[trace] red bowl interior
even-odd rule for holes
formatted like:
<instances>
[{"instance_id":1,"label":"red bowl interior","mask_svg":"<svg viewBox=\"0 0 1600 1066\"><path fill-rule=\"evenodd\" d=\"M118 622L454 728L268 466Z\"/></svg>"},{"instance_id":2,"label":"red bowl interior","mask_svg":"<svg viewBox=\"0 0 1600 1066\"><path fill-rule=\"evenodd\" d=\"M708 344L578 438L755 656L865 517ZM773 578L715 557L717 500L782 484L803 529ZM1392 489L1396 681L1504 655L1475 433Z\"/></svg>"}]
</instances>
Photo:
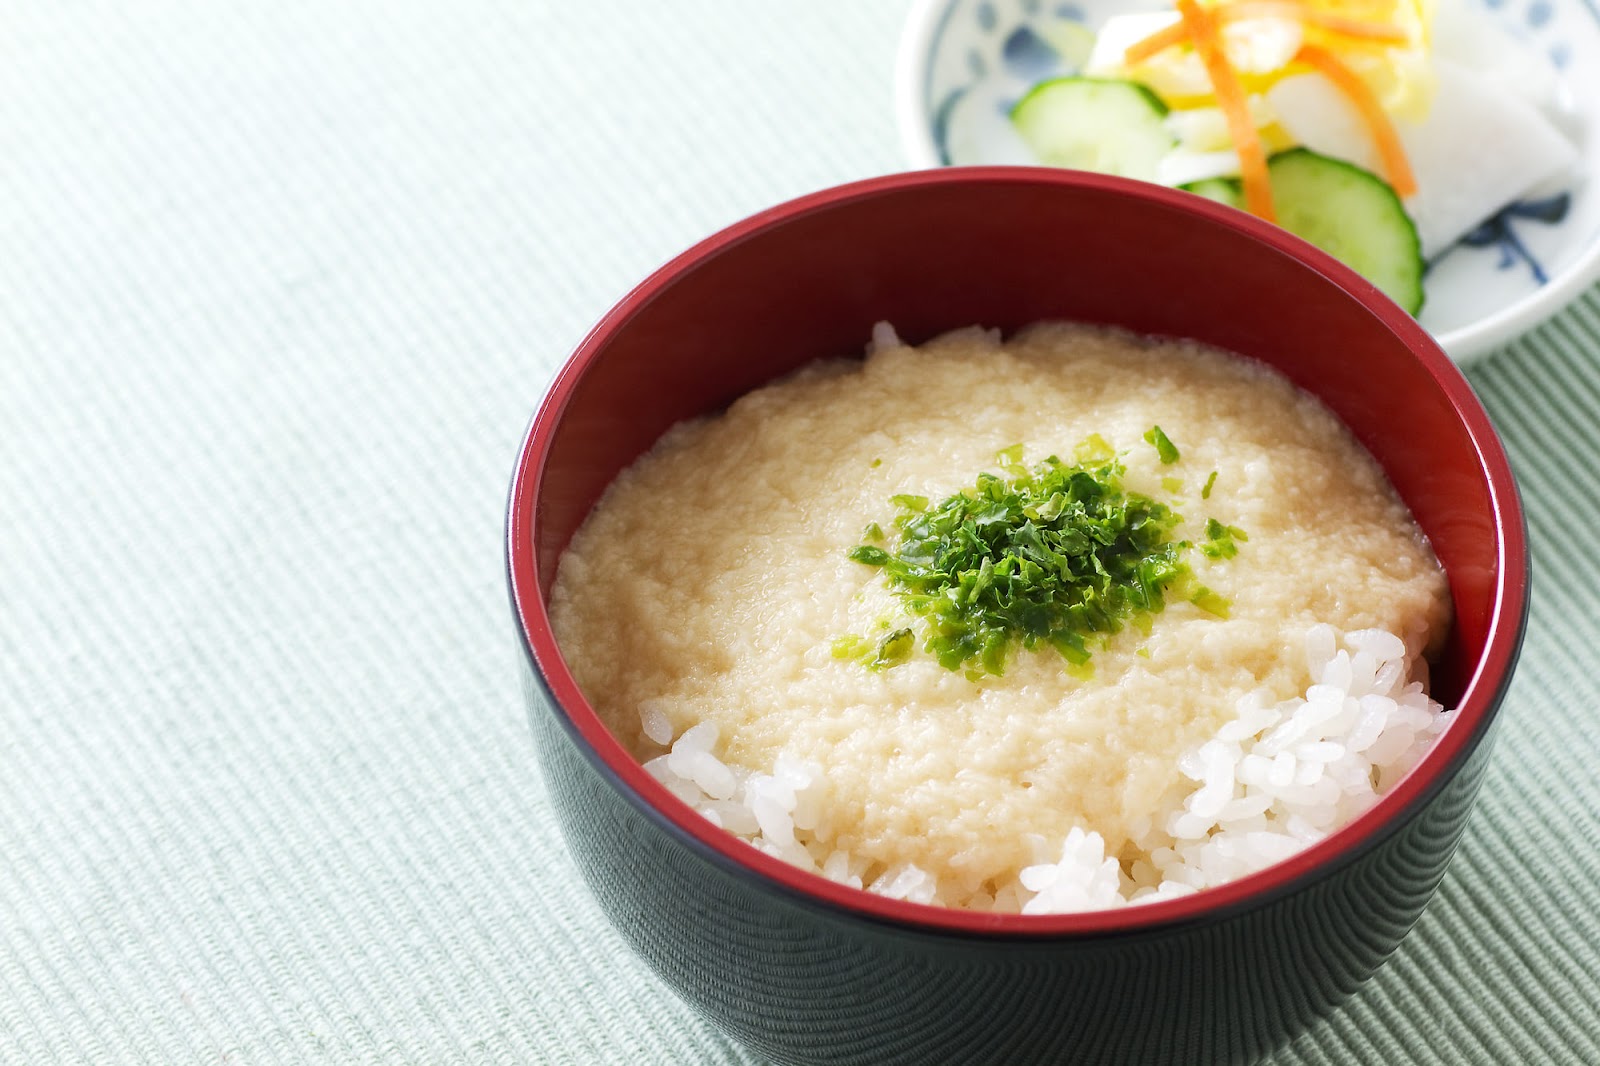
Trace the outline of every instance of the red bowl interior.
<instances>
[{"instance_id":1,"label":"red bowl interior","mask_svg":"<svg viewBox=\"0 0 1600 1066\"><path fill-rule=\"evenodd\" d=\"M821 192L759 214L704 241L654 273L600 322L561 370L535 418L518 463L510 501L508 555L515 608L533 660L580 741L606 771L698 846L804 894L896 922L995 933L1101 932L1185 919L1280 890L1383 835L1385 825L1432 795L1481 738L1511 672L1524 624L1527 562L1523 520L1507 459L1485 413L1458 369L1413 319L1336 261L1275 227L1188 194L1096 175L1028 168L970 168L895 175ZM1456 620L1432 694L1462 712L1426 760L1370 811L1328 840L1275 867L1192 897L1114 911L1035 917L985 915L889 900L824 880L756 852L706 822L650 778L605 728L574 683L551 634L545 605L559 555L608 482L677 421L717 410L739 395L817 358L860 354L874 322L887 319L912 344L972 323L1012 330L1045 318L1084 321L1207 342L1268 363L1326 402L1379 461L1417 518L1448 572Z\"/></svg>"}]
</instances>

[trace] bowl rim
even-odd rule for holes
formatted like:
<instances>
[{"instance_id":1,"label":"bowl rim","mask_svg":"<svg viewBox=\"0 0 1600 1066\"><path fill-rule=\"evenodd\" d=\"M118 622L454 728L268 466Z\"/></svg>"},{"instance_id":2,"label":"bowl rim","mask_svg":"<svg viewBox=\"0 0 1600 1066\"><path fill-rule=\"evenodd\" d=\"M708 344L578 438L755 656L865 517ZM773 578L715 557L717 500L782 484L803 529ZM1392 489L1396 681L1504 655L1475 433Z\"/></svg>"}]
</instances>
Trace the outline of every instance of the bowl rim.
<instances>
[{"instance_id":1,"label":"bowl rim","mask_svg":"<svg viewBox=\"0 0 1600 1066\"><path fill-rule=\"evenodd\" d=\"M1511 680L1527 621L1529 570L1525 518L1507 454L1481 403L1458 367L1412 318L1347 267L1276 226L1191 195L1146 183L1091 173L1038 167L972 167L914 171L871 178L811 193L756 213L702 240L651 273L602 317L556 373L524 433L508 492L505 549L510 608L533 676L561 727L588 763L638 811L681 845L735 877L754 879L794 902L902 930L1016 940L1082 939L1188 925L1258 907L1302 888L1351 862L1387 838L1442 790L1487 735ZM1439 387L1468 435L1489 494L1497 546L1493 602L1483 654L1465 683L1456 718L1422 760L1368 810L1318 843L1268 868L1192 895L1108 910L1048 915L995 914L894 900L842 884L771 857L707 821L652 777L611 732L581 693L557 646L540 586L541 569L535 548L536 502L554 433L580 381L620 329L683 275L728 249L806 215L934 184L1037 184L1108 191L1203 215L1302 259L1399 334Z\"/></svg>"},{"instance_id":2,"label":"bowl rim","mask_svg":"<svg viewBox=\"0 0 1600 1066\"><path fill-rule=\"evenodd\" d=\"M894 70L894 110L901 151L909 165L917 169L944 168L931 134L932 119L926 94L932 46L960 0L913 0L899 37ZM1467 363L1509 343L1560 311L1600 278L1600 233L1569 264L1533 291L1474 322L1438 333L1434 339L1457 361Z\"/></svg>"}]
</instances>

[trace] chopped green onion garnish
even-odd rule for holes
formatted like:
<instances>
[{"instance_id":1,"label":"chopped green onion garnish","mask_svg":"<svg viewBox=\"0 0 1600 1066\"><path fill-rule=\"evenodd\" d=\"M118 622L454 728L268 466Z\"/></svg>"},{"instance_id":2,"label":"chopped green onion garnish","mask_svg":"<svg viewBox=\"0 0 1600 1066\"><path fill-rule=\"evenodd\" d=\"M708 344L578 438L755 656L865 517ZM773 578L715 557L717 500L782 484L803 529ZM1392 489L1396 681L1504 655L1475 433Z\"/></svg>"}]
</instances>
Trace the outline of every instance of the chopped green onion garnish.
<instances>
[{"instance_id":1,"label":"chopped green onion garnish","mask_svg":"<svg viewBox=\"0 0 1600 1066\"><path fill-rule=\"evenodd\" d=\"M839 637L832 642L831 653L834 658L856 660L873 670L895 665L908 659L914 650L914 634L910 628L901 628L876 641L853 634Z\"/></svg>"},{"instance_id":2,"label":"chopped green onion garnish","mask_svg":"<svg viewBox=\"0 0 1600 1066\"><path fill-rule=\"evenodd\" d=\"M854 659L861 658L865 652L875 654L872 643L859 636L853 635L844 635L834 639L831 647L832 657L842 659Z\"/></svg>"},{"instance_id":3,"label":"chopped green onion garnish","mask_svg":"<svg viewBox=\"0 0 1600 1066\"><path fill-rule=\"evenodd\" d=\"M875 667L891 666L909 658L914 648L914 636L911 628L901 628L891 633L881 641L877 648L876 655L871 665Z\"/></svg>"},{"instance_id":4,"label":"chopped green onion garnish","mask_svg":"<svg viewBox=\"0 0 1600 1066\"><path fill-rule=\"evenodd\" d=\"M1209 475L1200 494L1202 499L1209 499L1212 488L1218 476L1218 471L1214 469Z\"/></svg>"},{"instance_id":5,"label":"chopped green onion garnish","mask_svg":"<svg viewBox=\"0 0 1600 1066\"><path fill-rule=\"evenodd\" d=\"M1057 650L1074 676L1088 675L1092 650L1128 623L1148 634L1150 616L1164 609L1166 591L1192 575L1183 555L1190 545L1171 536L1182 518L1163 503L1122 488L1123 465L1106 440L1095 434L1078 445L1072 465L1052 456L1030 468L1022 466L1020 444L998 454L1009 476L981 473L970 487L931 507L925 496L892 496L900 542L888 550L864 543L850 550L849 559L881 568L909 614L922 619L923 648L949 670L963 670L970 677L1002 673L1009 651L1016 643L1032 650L1042 642ZM876 648L870 666L891 666L909 656L914 639L910 628L893 631ZM1156 426L1147 436L1167 463L1177 458L1177 450ZM1191 599L1213 613L1226 613L1227 601L1203 589ZM862 648L852 644L844 657L861 657Z\"/></svg>"},{"instance_id":6,"label":"chopped green onion garnish","mask_svg":"<svg viewBox=\"0 0 1600 1066\"><path fill-rule=\"evenodd\" d=\"M1179 450L1157 424L1144 434L1144 439L1155 447L1162 464L1169 465L1178 461L1180 457Z\"/></svg>"},{"instance_id":7,"label":"chopped green onion garnish","mask_svg":"<svg viewBox=\"0 0 1600 1066\"><path fill-rule=\"evenodd\" d=\"M1200 586L1189 598L1190 602L1200 609L1218 617L1225 619L1229 617L1230 601L1204 586Z\"/></svg>"},{"instance_id":8,"label":"chopped green onion garnish","mask_svg":"<svg viewBox=\"0 0 1600 1066\"><path fill-rule=\"evenodd\" d=\"M1248 538L1244 531L1236 527L1224 525L1212 517L1206 522L1206 541L1200 545L1201 552L1211 559L1231 559L1239 553L1235 542L1247 542Z\"/></svg>"},{"instance_id":9,"label":"chopped green onion garnish","mask_svg":"<svg viewBox=\"0 0 1600 1066\"><path fill-rule=\"evenodd\" d=\"M1079 465L1087 466L1106 463L1116 458L1116 452L1110 443L1097 432L1085 438L1074 448L1074 458Z\"/></svg>"}]
</instances>

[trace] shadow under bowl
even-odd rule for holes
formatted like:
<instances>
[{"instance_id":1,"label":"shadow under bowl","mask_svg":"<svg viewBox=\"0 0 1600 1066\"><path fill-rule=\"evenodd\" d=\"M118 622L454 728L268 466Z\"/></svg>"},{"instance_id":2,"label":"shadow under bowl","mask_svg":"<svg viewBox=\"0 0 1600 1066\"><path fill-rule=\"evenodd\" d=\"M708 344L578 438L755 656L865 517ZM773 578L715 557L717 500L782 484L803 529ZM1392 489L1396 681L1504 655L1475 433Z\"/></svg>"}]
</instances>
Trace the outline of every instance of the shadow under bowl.
<instances>
[{"instance_id":1,"label":"shadow under bowl","mask_svg":"<svg viewBox=\"0 0 1600 1066\"><path fill-rule=\"evenodd\" d=\"M825 191L763 212L700 243L646 279L598 324L557 375L523 442L510 492L506 548L513 613L524 648L524 686L543 771L571 853L610 921L673 989L726 1033L782 1063L1245 1062L1278 1044L1347 997L1396 948L1431 896L1462 832L1486 764L1492 723L1510 680L1526 623L1528 564L1524 522L1507 458L1486 414L1455 365L1415 322L1352 271L1283 231L1187 194L1096 175L1031 168L974 168L889 176ZM817 358L859 354L874 322L887 319L910 344L973 323L1010 330L1055 318L1204 341L1271 365L1330 406L1386 471L1446 567L1456 615L1432 694L1459 712L1425 759L1373 808L1327 839L1267 870L1189 897L1111 911L1051 916L990 915L893 901L825 880L762 854L711 825L656 783L608 731L576 685L552 634L546 606L559 555L609 482L677 421L707 414Z\"/></svg>"}]
</instances>

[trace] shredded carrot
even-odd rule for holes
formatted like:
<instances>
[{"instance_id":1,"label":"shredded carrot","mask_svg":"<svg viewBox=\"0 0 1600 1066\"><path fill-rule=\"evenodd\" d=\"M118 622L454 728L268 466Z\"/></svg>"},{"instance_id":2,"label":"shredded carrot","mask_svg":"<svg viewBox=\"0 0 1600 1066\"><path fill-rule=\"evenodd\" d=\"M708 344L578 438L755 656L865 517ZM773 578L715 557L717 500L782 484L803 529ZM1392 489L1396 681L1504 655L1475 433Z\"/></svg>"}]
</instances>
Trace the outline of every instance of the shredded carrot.
<instances>
[{"instance_id":1,"label":"shredded carrot","mask_svg":"<svg viewBox=\"0 0 1600 1066\"><path fill-rule=\"evenodd\" d=\"M1361 20L1317 10L1298 0L1244 0L1238 3L1220 4L1211 10L1210 15L1221 22L1251 18L1276 17L1295 20L1334 35L1377 43L1406 44L1410 39L1404 31L1392 25ZM1167 49L1188 42L1191 36L1187 23L1181 20L1161 28L1132 44L1124 51L1123 62L1130 67L1138 65Z\"/></svg>"},{"instance_id":2,"label":"shredded carrot","mask_svg":"<svg viewBox=\"0 0 1600 1066\"><path fill-rule=\"evenodd\" d=\"M1219 105L1226 118L1231 138L1238 156L1246 208L1252 213L1268 221L1276 221L1265 153L1249 109L1248 100L1237 73L1229 62L1212 15L1193 0L1176 0L1176 4L1206 70Z\"/></svg>"},{"instance_id":3,"label":"shredded carrot","mask_svg":"<svg viewBox=\"0 0 1600 1066\"><path fill-rule=\"evenodd\" d=\"M1226 21L1250 18L1277 17L1295 20L1340 36L1385 43L1402 44L1409 43L1410 38L1403 30L1386 23L1363 20L1320 10L1300 0L1243 0L1214 9Z\"/></svg>"},{"instance_id":4,"label":"shredded carrot","mask_svg":"<svg viewBox=\"0 0 1600 1066\"><path fill-rule=\"evenodd\" d=\"M1307 11L1304 17L1305 22L1337 35L1377 42L1397 44L1410 44L1410 37L1406 32L1392 25L1366 22L1324 12Z\"/></svg>"},{"instance_id":5,"label":"shredded carrot","mask_svg":"<svg viewBox=\"0 0 1600 1066\"><path fill-rule=\"evenodd\" d=\"M1303 45L1296 57L1329 79L1350 101L1362 118L1377 149L1387 180L1400 197L1410 196L1417 191L1417 184L1397 131L1374 93L1360 76L1331 52L1313 45ZM1178 0L1181 4L1192 0Z\"/></svg>"},{"instance_id":6,"label":"shredded carrot","mask_svg":"<svg viewBox=\"0 0 1600 1066\"><path fill-rule=\"evenodd\" d=\"M1124 63L1129 67L1135 66L1169 48L1185 43L1189 38L1189 29L1184 21L1180 20L1164 27L1129 46L1124 52Z\"/></svg>"},{"instance_id":7,"label":"shredded carrot","mask_svg":"<svg viewBox=\"0 0 1600 1066\"><path fill-rule=\"evenodd\" d=\"M1255 126L1241 78L1229 59L1219 30L1222 23L1236 19L1275 16L1295 19L1335 35L1383 43L1408 43L1410 38L1398 27L1316 10L1302 0L1245 0L1204 8L1195 0L1175 0L1180 20L1139 40L1125 50L1124 63L1134 66L1169 48L1192 42L1207 72L1216 100L1226 119L1239 162L1246 207L1253 214L1269 221L1276 221L1264 147ZM1351 102L1361 116L1377 148L1386 179L1400 197L1409 196L1418 188L1396 129L1373 92L1355 71L1325 47L1303 43L1294 58L1326 76Z\"/></svg>"}]
</instances>

